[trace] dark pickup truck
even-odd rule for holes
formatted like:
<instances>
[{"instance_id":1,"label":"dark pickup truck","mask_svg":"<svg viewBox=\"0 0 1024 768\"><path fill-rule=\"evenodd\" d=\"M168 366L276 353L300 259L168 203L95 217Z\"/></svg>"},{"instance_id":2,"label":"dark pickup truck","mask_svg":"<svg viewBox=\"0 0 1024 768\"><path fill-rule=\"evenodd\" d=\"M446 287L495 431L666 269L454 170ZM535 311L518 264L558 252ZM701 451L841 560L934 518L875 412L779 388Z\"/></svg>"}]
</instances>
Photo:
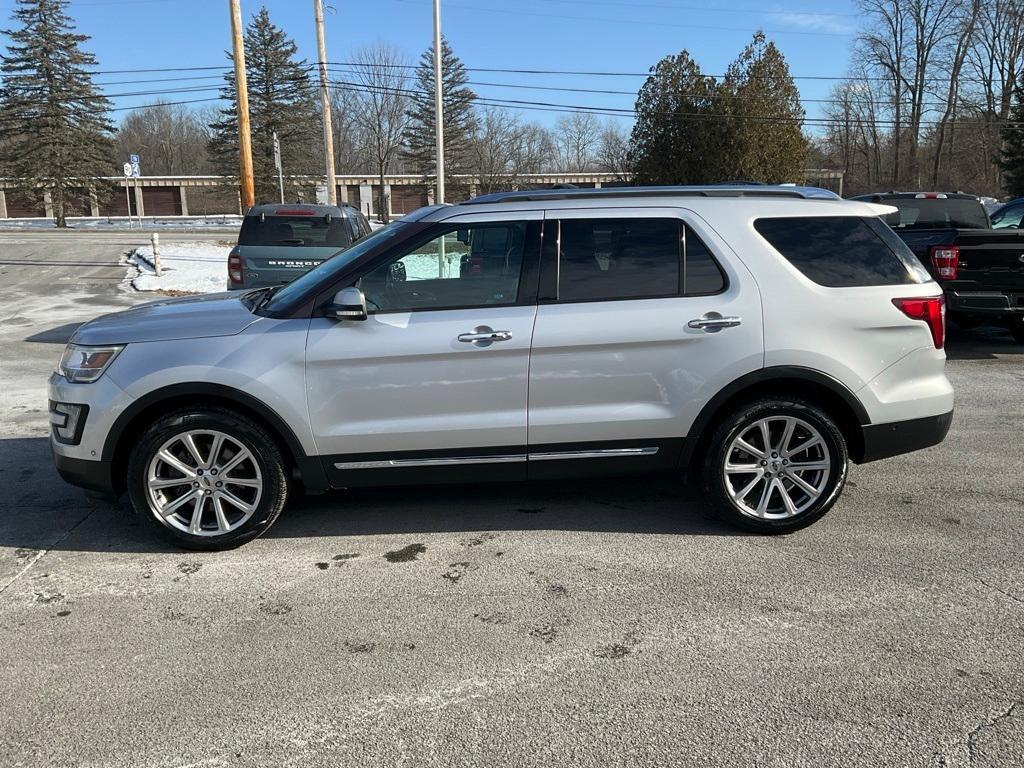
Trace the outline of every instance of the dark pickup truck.
<instances>
[{"instance_id":1,"label":"dark pickup truck","mask_svg":"<svg viewBox=\"0 0 1024 768\"><path fill-rule=\"evenodd\" d=\"M853 199L895 206L898 211L886 217L886 221L915 254L944 289L949 318L963 328L983 322L1006 325L1018 342L1024 344L1024 230L1012 228L992 229L988 214L978 198L964 193L933 193L888 192L858 196Z\"/></svg>"}]
</instances>

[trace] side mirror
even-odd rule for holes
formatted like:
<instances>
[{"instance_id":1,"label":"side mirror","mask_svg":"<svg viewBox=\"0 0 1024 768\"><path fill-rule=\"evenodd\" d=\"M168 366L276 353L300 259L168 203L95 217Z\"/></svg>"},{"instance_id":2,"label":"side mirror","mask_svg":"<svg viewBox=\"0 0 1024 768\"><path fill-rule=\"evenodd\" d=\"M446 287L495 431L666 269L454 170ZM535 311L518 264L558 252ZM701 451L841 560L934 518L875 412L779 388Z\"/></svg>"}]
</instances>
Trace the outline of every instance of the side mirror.
<instances>
[{"instance_id":1,"label":"side mirror","mask_svg":"<svg viewBox=\"0 0 1024 768\"><path fill-rule=\"evenodd\" d=\"M341 290L336 294L332 303L326 310L326 315L339 320L366 320L368 316L366 300L362 291L356 287L348 287Z\"/></svg>"}]
</instances>

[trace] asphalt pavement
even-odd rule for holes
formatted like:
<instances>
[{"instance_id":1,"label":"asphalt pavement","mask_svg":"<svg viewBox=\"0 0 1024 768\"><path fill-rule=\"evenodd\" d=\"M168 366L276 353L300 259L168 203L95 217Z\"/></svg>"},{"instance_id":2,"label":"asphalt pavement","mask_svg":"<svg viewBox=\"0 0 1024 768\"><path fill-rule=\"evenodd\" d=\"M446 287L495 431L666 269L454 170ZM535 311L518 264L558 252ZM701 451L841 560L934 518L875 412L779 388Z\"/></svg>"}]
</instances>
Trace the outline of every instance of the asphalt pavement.
<instances>
[{"instance_id":1,"label":"asphalt pavement","mask_svg":"<svg viewBox=\"0 0 1024 768\"><path fill-rule=\"evenodd\" d=\"M742 534L715 521L700 497L670 479L551 485L365 490L296 501L266 537L233 552L201 554L170 549L122 507L92 502L57 477L48 455L45 381L76 324L147 298L124 288L123 251L147 239L135 233L0 233L0 765L8 766L965 766L1024 765L1024 349L999 330L951 333L949 374L957 391L957 411L949 438L938 448L852 469L846 494L828 516L805 531L774 539Z\"/></svg>"}]
</instances>

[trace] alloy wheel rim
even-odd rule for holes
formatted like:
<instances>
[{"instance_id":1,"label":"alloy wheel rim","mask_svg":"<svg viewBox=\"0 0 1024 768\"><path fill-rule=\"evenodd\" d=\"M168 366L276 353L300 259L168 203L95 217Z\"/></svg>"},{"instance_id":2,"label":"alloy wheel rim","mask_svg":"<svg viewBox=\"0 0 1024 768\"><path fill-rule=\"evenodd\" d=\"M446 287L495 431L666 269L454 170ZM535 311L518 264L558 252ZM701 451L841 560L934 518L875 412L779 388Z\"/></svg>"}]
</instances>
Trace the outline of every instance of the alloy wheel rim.
<instances>
[{"instance_id":1,"label":"alloy wheel rim","mask_svg":"<svg viewBox=\"0 0 1024 768\"><path fill-rule=\"evenodd\" d=\"M236 530L246 523L256 511L263 494L262 472L253 452L236 438L217 430L190 430L171 437L155 452L147 467L147 499L150 510L162 523L187 534L198 536L219 536Z\"/></svg>"},{"instance_id":2,"label":"alloy wheel rim","mask_svg":"<svg viewBox=\"0 0 1024 768\"><path fill-rule=\"evenodd\" d=\"M743 428L730 443L725 455L724 472L726 491L733 506L744 515L758 520L776 520L794 517L807 511L822 497L832 473L831 454L820 432L805 420L789 416L774 416L760 419Z\"/></svg>"}]
</instances>

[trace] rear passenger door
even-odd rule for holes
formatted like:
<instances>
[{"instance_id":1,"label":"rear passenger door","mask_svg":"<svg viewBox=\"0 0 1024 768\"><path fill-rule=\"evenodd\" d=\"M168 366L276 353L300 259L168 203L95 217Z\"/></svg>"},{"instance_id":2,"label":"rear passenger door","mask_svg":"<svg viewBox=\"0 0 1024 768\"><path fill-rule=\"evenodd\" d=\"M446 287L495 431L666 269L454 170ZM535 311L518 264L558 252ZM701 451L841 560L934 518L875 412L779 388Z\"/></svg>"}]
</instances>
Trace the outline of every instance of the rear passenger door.
<instances>
[{"instance_id":1,"label":"rear passenger door","mask_svg":"<svg viewBox=\"0 0 1024 768\"><path fill-rule=\"evenodd\" d=\"M711 229L691 212L673 208L547 211L538 310L531 353L528 436L531 477L648 470L675 466L694 419L708 400L732 380L762 366L761 301L752 277Z\"/></svg>"}]
</instances>

